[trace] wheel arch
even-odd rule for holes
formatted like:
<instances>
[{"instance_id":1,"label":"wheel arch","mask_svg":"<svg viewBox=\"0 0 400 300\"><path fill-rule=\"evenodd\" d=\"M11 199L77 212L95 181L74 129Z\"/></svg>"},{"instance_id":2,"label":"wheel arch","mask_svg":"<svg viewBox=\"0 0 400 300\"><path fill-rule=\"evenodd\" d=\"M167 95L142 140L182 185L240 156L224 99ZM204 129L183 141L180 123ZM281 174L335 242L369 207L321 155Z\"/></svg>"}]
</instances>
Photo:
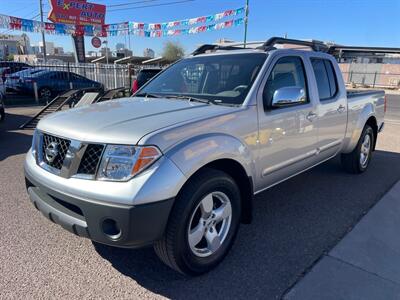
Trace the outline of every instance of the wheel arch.
<instances>
[{"instance_id":1,"label":"wheel arch","mask_svg":"<svg viewBox=\"0 0 400 300\"><path fill-rule=\"evenodd\" d=\"M216 169L222 171L226 173L234 179L240 190L241 196L241 202L242 210L241 219L242 223L249 224L252 220L253 200L254 196L253 183L253 178L247 174L245 170L241 164L235 160L231 159L220 159L209 163L202 168L211 168Z\"/></svg>"},{"instance_id":2,"label":"wheel arch","mask_svg":"<svg viewBox=\"0 0 400 300\"><path fill-rule=\"evenodd\" d=\"M252 176L249 176L243 166L237 161L233 159L227 158L225 159L218 159L208 163L197 170L191 175L182 187L181 190L189 183L191 179L201 172L207 169L213 169L221 171L233 178L238 187L240 191L242 212L241 213L241 222L245 224L249 224L252 220L253 200L254 196L253 187L253 181Z\"/></svg>"},{"instance_id":3,"label":"wheel arch","mask_svg":"<svg viewBox=\"0 0 400 300\"><path fill-rule=\"evenodd\" d=\"M235 181L240 189L242 202L242 223L251 223L252 210L253 188L254 190L253 176L255 169L254 160L252 156L253 151L246 144L241 142L238 138L227 134L219 133L210 133L193 137L175 146L167 151L166 156L171 159L188 179L187 182L196 174L205 168L213 168L224 172L231 176Z\"/></svg>"},{"instance_id":4,"label":"wheel arch","mask_svg":"<svg viewBox=\"0 0 400 300\"><path fill-rule=\"evenodd\" d=\"M342 153L349 153L353 151L357 144L359 140L365 125L369 125L373 128L374 132L374 139L376 143L378 128L376 114L374 106L370 103L369 103L360 111L358 116L348 130L343 148ZM350 123L350 119L348 122ZM374 147L375 149L375 143Z\"/></svg>"}]
</instances>

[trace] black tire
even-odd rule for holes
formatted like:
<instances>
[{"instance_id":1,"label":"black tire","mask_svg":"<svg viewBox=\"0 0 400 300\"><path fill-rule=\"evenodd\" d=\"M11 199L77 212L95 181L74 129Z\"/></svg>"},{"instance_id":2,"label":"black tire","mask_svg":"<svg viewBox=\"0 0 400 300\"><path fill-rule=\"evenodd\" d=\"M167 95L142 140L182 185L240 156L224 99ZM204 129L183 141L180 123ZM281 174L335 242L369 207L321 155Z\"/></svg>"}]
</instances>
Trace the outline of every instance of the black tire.
<instances>
[{"instance_id":1,"label":"black tire","mask_svg":"<svg viewBox=\"0 0 400 300\"><path fill-rule=\"evenodd\" d=\"M184 187L177 197L173 208L170 215L166 230L162 239L154 244L155 251L161 260L173 269L181 273L188 275L199 275L209 271L218 265L224 258L232 246L234 241L240 224L241 206L240 192L234 180L227 174L221 171L212 169L204 169L194 176ZM231 222L225 238L215 252L206 257L200 257L193 252L189 245L188 236L188 232L191 221L203 198L213 192L222 192L228 196L231 204Z\"/></svg>"},{"instance_id":2,"label":"black tire","mask_svg":"<svg viewBox=\"0 0 400 300\"><path fill-rule=\"evenodd\" d=\"M359 140L356 147L351 153L345 154L341 154L341 162L343 167L346 171L350 173L355 174L363 173L368 168L372 155L372 151L374 146L375 140L373 129L368 125L366 125L363 130ZM367 134L370 140L370 146L368 151L368 155L367 159L364 164L361 163L362 147Z\"/></svg>"},{"instance_id":3,"label":"black tire","mask_svg":"<svg viewBox=\"0 0 400 300\"><path fill-rule=\"evenodd\" d=\"M5 118L5 111L4 104L3 99L4 101L4 97L0 92L0 122L3 122Z\"/></svg>"},{"instance_id":4,"label":"black tire","mask_svg":"<svg viewBox=\"0 0 400 300\"><path fill-rule=\"evenodd\" d=\"M43 87L38 90L39 98L46 101L47 102L49 102L52 98L53 93L51 89L47 87Z\"/></svg>"}]
</instances>

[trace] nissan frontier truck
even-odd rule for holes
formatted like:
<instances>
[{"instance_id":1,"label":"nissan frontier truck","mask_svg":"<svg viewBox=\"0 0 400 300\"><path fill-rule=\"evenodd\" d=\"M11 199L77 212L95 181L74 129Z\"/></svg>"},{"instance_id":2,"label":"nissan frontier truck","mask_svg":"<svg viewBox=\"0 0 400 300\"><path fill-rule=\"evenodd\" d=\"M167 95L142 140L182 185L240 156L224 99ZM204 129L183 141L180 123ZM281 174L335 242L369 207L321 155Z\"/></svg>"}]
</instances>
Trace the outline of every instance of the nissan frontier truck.
<instances>
[{"instance_id":1,"label":"nissan frontier truck","mask_svg":"<svg viewBox=\"0 0 400 300\"><path fill-rule=\"evenodd\" d=\"M241 223L251 223L253 196L338 155L345 171L356 174L365 172L371 162L378 135L384 126L385 97L383 91L347 92L336 59L329 54L329 48L320 43L273 38L256 48L247 48L236 46L204 45L191 55L171 65L148 82L132 97L95 104L51 114L39 122L34 134L31 148L26 156L25 169L27 191L34 206L48 218L74 234L101 243L117 247L136 248L152 245L162 261L173 269L188 275L197 275L209 271L222 261L232 246ZM301 49L282 49L281 44L299 45Z\"/></svg>"}]
</instances>

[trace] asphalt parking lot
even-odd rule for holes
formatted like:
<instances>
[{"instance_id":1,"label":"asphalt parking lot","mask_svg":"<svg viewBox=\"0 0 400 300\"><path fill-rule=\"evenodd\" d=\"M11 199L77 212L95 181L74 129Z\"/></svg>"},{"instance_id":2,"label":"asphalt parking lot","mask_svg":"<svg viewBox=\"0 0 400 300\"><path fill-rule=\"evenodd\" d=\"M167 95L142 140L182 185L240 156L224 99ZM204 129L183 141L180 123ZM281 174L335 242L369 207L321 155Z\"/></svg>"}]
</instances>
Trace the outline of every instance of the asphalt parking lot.
<instances>
[{"instance_id":1,"label":"asphalt parking lot","mask_svg":"<svg viewBox=\"0 0 400 300\"><path fill-rule=\"evenodd\" d=\"M24 154L30 146L32 132L17 130L18 126L38 109L29 107L9 108L6 122L0 129L0 299L42 298L153 298L164 297L181 299L192 298L254 298L273 299L280 298L319 258L336 244L400 177L400 95L388 96L388 110L385 131L379 138L378 145L369 169L366 173L356 176L342 172L338 159L334 159L258 195L255 204L254 223L241 227L235 244L230 254L218 268L208 274L195 278L186 278L169 269L159 261L152 248L136 250L118 249L106 246L92 244L89 240L76 237L43 217L29 202L24 186L23 165Z\"/></svg>"}]
</instances>

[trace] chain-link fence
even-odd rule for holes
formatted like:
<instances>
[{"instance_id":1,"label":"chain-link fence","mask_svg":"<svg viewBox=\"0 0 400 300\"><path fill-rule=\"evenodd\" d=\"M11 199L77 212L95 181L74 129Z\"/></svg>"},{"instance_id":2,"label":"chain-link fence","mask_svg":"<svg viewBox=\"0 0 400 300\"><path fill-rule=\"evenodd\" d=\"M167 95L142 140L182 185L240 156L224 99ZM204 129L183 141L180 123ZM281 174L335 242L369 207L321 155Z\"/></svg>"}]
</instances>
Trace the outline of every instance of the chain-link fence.
<instances>
[{"instance_id":1,"label":"chain-link fence","mask_svg":"<svg viewBox=\"0 0 400 300\"><path fill-rule=\"evenodd\" d=\"M374 72L372 73L357 72L351 71L349 72L342 72L344 78L345 84L351 84L364 87L369 87L376 88L374 87L383 88L400 88L400 74L392 74Z\"/></svg>"}]
</instances>

